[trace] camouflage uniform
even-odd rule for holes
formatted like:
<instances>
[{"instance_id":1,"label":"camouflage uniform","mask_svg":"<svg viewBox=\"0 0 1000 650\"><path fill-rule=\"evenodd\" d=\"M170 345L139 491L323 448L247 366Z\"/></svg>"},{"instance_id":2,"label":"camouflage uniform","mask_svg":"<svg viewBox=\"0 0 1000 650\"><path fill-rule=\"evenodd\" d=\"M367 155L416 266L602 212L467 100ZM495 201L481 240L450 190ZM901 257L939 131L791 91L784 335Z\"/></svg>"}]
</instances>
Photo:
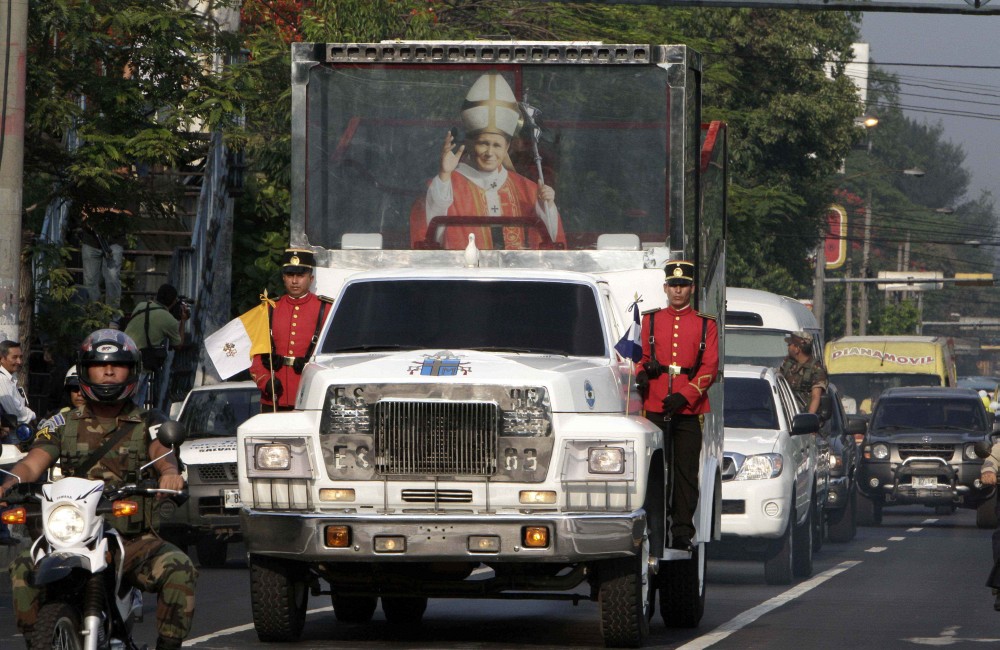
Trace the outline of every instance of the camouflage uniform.
<instances>
[{"instance_id":1,"label":"camouflage uniform","mask_svg":"<svg viewBox=\"0 0 1000 650\"><path fill-rule=\"evenodd\" d=\"M197 572L189 557L173 545L163 541L152 532L154 516L153 499L141 499L139 514L128 518L107 518L108 522L122 533L125 541L124 577L129 583L144 591L158 593L157 624L160 641L159 646L180 646L180 642L189 634L194 608L195 585ZM86 478L119 485L137 478L138 468L149 461L148 447L149 437L143 410L128 401L111 431L105 431L86 405L65 415L65 422L53 428L43 427L37 433L33 447L40 447L54 458L58 458L64 474L69 475L91 451L100 447L104 440L125 425L133 429L87 472ZM44 588L32 587L33 564L29 550L25 550L9 566L12 585L13 606L18 630L28 638L45 596Z\"/></svg>"},{"instance_id":2,"label":"camouflage uniform","mask_svg":"<svg viewBox=\"0 0 1000 650\"><path fill-rule=\"evenodd\" d=\"M778 371L787 380L792 390L800 396L807 408L812 398L812 389L818 386L825 391L828 385L828 379L827 372L819 359L812 357L800 364L794 359L788 356L784 361Z\"/></svg>"}]
</instances>

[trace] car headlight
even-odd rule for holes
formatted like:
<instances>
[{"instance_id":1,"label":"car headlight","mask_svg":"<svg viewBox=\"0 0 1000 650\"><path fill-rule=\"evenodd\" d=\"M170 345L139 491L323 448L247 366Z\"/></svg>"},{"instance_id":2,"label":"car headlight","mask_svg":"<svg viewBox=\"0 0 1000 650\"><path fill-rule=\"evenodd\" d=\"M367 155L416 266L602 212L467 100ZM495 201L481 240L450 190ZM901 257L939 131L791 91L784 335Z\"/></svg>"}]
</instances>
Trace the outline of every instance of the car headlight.
<instances>
[{"instance_id":1,"label":"car headlight","mask_svg":"<svg viewBox=\"0 0 1000 650\"><path fill-rule=\"evenodd\" d=\"M871 453L874 458L878 460L885 460L889 455L889 450L887 445L879 443L880 444L873 445Z\"/></svg>"},{"instance_id":2,"label":"car headlight","mask_svg":"<svg viewBox=\"0 0 1000 650\"><path fill-rule=\"evenodd\" d=\"M67 544L81 537L85 531L85 520L83 514L77 506L70 504L63 504L57 506L50 511L46 525L46 531L51 538L63 544Z\"/></svg>"},{"instance_id":3,"label":"car headlight","mask_svg":"<svg viewBox=\"0 0 1000 650\"><path fill-rule=\"evenodd\" d=\"M975 443L969 443L965 445L963 453L965 460L975 460L978 458L975 452Z\"/></svg>"},{"instance_id":4,"label":"car headlight","mask_svg":"<svg viewBox=\"0 0 1000 650\"><path fill-rule=\"evenodd\" d=\"M734 480L755 480L776 478L781 474L783 466L783 459L780 454L769 453L763 454L753 455L746 457L742 466L736 476Z\"/></svg>"},{"instance_id":5,"label":"car headlight","mask_svg":"<svg viewBox=\"0 0 1000 650\"><path fill-rule=\"evenodd\" d=\"M255 447L254 455L256 468L264 470L285 470L290 467L291 459L290 446L283 444L260 444Z\"/></svg>"},{"instance_id":6,"label":"car headlight","mask_svg":"<svg viewBox=\"0 0 1000 650\"><path fill-rule=\"evenodd\" d=\"M545 436L549 434L551 426L551 420L546 390L542 387L512 389L510 393L511 403L502 408L503 426L503 435L516 436Z\"/></svg>"},{"instance_id":7,"label":"car headlight","mask_svg":"<svg viewBox=\"0 0 1000 650\"><path fill-rule=\"evenodd\" d=\"M617 447L591 447L588 453L588 468L591 473L598 474L622 474L625 470L625 449Z\"/></svg>"},{"instance_id":8,"label":"car headlight","mask_svg":"<svg viewBox=\"0 0 1000 650\"><path fill-rule=\"evenodd\" d=\"M834 454L830 454L829 466L831 471L836 471L843 467L843 461L841 457Z\"/></svg>"}]
</instances>

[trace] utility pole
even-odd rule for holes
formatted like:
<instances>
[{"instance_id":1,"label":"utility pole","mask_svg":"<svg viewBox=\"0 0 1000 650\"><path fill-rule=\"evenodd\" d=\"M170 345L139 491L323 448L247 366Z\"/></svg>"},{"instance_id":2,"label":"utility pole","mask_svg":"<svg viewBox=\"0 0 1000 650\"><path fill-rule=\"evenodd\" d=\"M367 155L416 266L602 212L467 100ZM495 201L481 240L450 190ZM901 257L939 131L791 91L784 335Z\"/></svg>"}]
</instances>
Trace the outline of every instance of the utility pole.
<instances>
[{"instance_id":1,"label":"utility pole","mask_svg":"<svg viewBox=\"0 0 1000 650\"><path fill-rule=\"evenodd\" d=\"M22 242L22 198L24 145L26 52L28 0L8 0L9 12L3 12L0 28L5 39L5 58L2 73L2 115L0 119L0 204L0 335L7 340L20 341L20 285L19 278Z\"/></svg>"},{"instance_id":2,"label":"utility pole","mask_svg":"<svg viewBox=\"0 0 1000 650\"><path fill-rule=\"evenodd\" d=\"M861 277L868 277L869 273L870 242L871 238L871 222L872 212L871 208L872 196L872 191L869 183L866 202L863 241L861 273ZM868 315L868 294L867 287L863 285L859 289L859 322L858 331L860 336L865 336L867 327Z\"/></svg>"}]
</instances>

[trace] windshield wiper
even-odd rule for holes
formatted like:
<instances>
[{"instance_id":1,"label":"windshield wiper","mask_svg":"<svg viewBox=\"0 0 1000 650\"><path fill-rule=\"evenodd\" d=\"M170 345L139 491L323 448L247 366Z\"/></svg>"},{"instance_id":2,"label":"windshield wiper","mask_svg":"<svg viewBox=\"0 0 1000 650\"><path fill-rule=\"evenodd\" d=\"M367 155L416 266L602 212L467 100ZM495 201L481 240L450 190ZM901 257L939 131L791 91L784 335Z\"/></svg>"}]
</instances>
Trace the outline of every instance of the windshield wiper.
<instances>
[{"instance_id":1,"label":"windshield wiper","mask_svg":"<svg viewBox=\"0 0 1000 650\"><path fill-rule=\"evenodd\" d=\"M412 346L402 346L398 344L364 344L360 345L339 347L333 350L334 353L347 352L355 352L397 350L413 350L419 348Z\"/></svg>"},{"instance_id":2,"label":"windshield wiper","mask_svg":"<svg viewBox=\"0 0 1000 650\"><path fill-rule=\"evenodd\" d=\"M922 429L927 427L922 427L907 425L880 425L876 430L909 430Z\"/></svg>"},{"instance_id":3,"label":"windshield wiper","mask_svg":"<svg viewBox=\"0 0 1000 650\"><path fill-rule=\"evenodd\" d=\"M505 352L535 354L548 354L560 356L569 356L565 351L547 348L527 347L499 346L475 346L467 349L479 351L494 352Z\"/></svg>"}]
</instances>

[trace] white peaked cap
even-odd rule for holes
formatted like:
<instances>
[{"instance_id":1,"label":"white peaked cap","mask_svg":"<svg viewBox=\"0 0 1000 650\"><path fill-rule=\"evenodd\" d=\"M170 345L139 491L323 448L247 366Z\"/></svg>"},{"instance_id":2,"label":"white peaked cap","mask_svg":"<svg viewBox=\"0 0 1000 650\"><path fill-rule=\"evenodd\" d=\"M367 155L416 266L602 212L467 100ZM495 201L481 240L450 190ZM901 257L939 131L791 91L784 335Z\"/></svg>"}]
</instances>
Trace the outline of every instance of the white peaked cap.
<instances>
[{"instance_id":1,"label":"white peaked cap","mask_svg":"<svg viewBox=\"0 0 1000 650\"><path fill-rule=\"evenodd\" d=\"M466 96L461 115L466 136L471 137L484 133L491 133L504 135L511 139L519 126L520 114L515 96L507 81L500 74L484 74L473 85Z\"/></svg>"}]
</instances>

